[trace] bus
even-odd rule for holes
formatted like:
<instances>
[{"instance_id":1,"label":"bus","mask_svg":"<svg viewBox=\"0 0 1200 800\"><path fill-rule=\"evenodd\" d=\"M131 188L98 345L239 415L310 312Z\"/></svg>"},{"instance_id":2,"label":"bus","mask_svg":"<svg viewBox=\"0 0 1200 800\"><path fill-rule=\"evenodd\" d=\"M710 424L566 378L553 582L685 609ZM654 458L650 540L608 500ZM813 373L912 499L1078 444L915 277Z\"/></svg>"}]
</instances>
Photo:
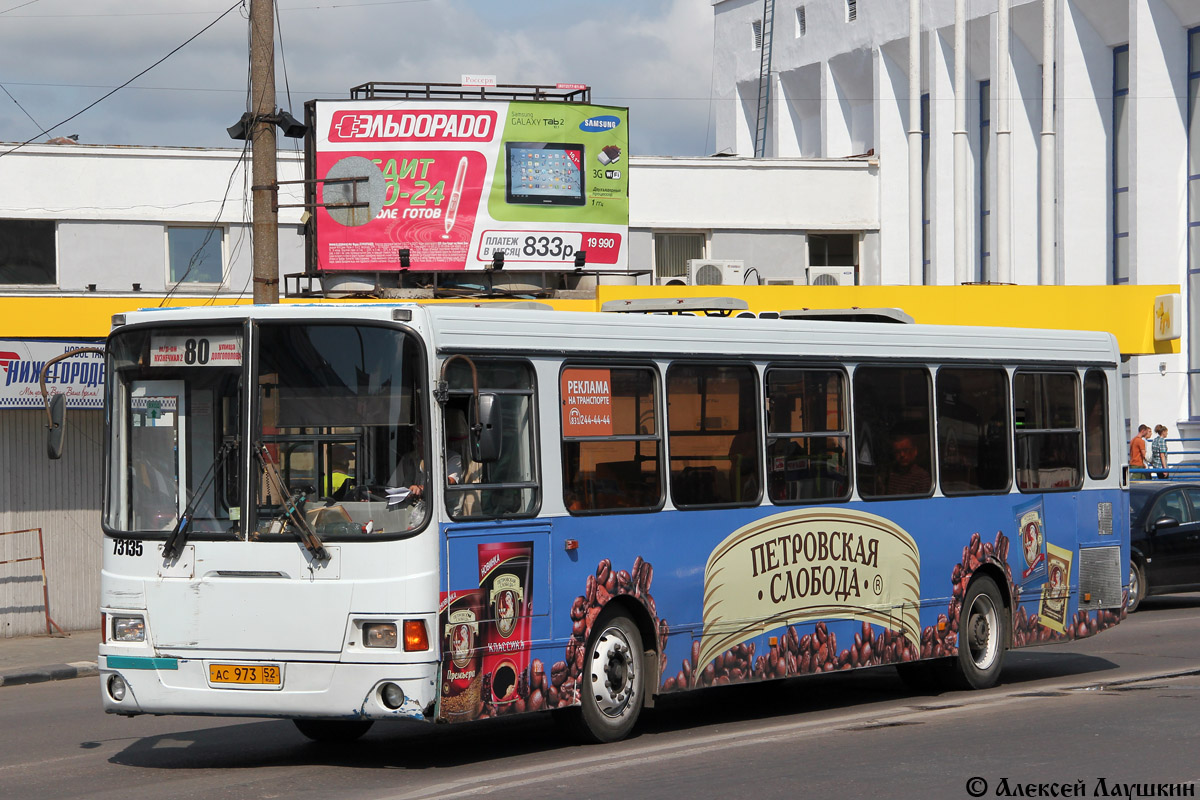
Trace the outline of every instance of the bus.
<instances>
[{"instance_id":1,"label":"bus","mask_svg":"<svg viewBox=\"0 0 1200 800\"><path fill-rule=\"evenodd\" d=\"M620 740L658 697L697 688L892 665L910 682L983 689L997 683L1007 649L1089 637L1123 619L1129 557L1129 511L1118 350L1111 334L818 320L714 318L443 305L372 303L145 310L115 316L108 341L100 669L104 709L117 715L176 714L288 718L314 740L354 740L375 721L458 722L550 709L588 741Z\"/></svg>"}]
</instances>

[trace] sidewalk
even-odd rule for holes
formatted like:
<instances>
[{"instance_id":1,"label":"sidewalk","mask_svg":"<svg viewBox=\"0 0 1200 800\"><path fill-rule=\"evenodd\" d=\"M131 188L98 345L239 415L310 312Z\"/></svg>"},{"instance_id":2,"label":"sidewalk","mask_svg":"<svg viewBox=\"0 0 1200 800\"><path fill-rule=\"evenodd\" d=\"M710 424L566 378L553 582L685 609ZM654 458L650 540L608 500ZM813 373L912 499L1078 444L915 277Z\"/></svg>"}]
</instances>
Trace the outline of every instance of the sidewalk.
<instances>
[{"instance_id":1,"label":"sidewalk","mask_svg":"<svg viewBox=\"0 0 1200 800\"><path fill-rule=\"evenodd\" d=\"M69 636L49 636L45 635L0 639L0 686L24 684L94 675L98 674L97 657L100 635L100 630L72 631Z\"/></svg>"}]
</instances>

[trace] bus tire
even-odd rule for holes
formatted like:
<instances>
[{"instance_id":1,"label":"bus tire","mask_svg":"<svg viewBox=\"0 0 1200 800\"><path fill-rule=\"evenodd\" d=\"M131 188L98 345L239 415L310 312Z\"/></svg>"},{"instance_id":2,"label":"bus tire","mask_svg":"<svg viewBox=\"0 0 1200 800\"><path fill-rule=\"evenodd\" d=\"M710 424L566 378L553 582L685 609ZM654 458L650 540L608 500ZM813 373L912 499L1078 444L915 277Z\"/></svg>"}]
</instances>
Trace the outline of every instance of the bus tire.
<instances>
[{"instance_id":1,"label":"bus tire","mask_svg":"<svg viewBox=\"0 0 1200 800\"><path fill-rule=\"evenodd\" d=\"M1147 592L1147 587L1144 571L1135 559L1131 558L1130 565L1129 583L1127 607L1127 613L1134 613L1139 607Z\"/></svg>"},{"instance_id":2,"label":"bus tire","mask_svg":"<svg viewBox=\"0 0 1200 800\"><path fill-rule=\"evenodd\" d=\"M954 659L953 679L961 688L978 689L989 688L997 683L1002 669L1005 651L1009 641L1009 618L1000 592L992 577L981 575L971 582L964 598L959 619L958 642L958 656Z\"/></svg>"},{"instance_id":3,"label":"bus tire","mask_svg":"<svg viewBox=\"0 0 1200 800\"><path fill-rule=\"evenodd\" d=\"M301 734L314 741L326 743L347 743L355 741L365 734L373 724L373 720L330 720L294 719L293 722Z\"/></svg>"},{"instance_id":4,"label":"bus tire","mask_svg":"<svg viewBox=\"0 0 1200 800\"><path fill-rule=\"evenodd\" d=\"M578 714L573 716L578 736L587 742L602 743L620 740L629 735L637 721L644 701L645 679L643 672L643 644L638 628L630 618L619 612L600 619L590 640L578 686L579 704Z\"/></svg>"}]
</instances>

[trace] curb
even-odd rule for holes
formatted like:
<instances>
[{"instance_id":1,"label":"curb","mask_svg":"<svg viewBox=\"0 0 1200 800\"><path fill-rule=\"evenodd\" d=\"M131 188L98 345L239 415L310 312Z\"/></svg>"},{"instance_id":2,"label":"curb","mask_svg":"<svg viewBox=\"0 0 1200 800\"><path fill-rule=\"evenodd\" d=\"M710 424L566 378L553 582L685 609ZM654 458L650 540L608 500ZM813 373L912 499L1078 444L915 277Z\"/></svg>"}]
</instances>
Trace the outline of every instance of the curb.
<instances>
[{"instance_id":1,"label":"curb","mask_svg":"<svg viewBox=\"0 0 1200 800\"><path fill-rule=\"evenodd\" d=\"M93 676L98 674L97 661L83 661L66 664L57 664L23 670L16 670L0 673L0 686L21 685Z\"/></svg>"}]
</instances>

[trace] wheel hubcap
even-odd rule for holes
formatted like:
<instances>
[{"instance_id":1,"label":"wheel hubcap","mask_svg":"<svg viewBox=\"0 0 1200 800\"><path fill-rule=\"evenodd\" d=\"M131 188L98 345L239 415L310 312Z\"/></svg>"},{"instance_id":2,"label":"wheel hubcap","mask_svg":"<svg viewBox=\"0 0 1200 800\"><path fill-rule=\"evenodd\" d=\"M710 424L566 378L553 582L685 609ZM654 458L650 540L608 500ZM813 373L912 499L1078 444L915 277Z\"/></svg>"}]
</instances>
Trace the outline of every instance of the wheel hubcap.
<instances>
[{"instance_id":1,"label":"wheel hubcap","mask_svg":"<svg viewBox=\"0 0 1200 800\"><path fill-rule=\"evenodd\" d=\"M1131 568L1129 579L1129 598L1128 605L1134 605L1137 601L1140 591L1140 586L1138 580L1138 573L1136 568Z\"/></svg>"},{"instance_id":2,"label":"wheel hubcap","mask_svg":"<svg viewBox=\"0 0 1200 800\"><path fill-rule=\"evenodd\" d=\"M975 666L981 670L986 670L993 664L999 651L997 611L990 598L982 593L974 599L967 620L966 637L971 659Z\"/></svg>"},{"instance_id":3,"label":"wheel hubcap","mask_svg":"<svg viewBox=\"0 0 1200 800\"><path fill-rule=\"evenodd\" d=\"M617 717L623 714L631 702L637 675L637 666L627 640L617 628L609 628L598 638L590 663L590 683L598 707L606 716Z\"/></svg>"}]
</instances>

